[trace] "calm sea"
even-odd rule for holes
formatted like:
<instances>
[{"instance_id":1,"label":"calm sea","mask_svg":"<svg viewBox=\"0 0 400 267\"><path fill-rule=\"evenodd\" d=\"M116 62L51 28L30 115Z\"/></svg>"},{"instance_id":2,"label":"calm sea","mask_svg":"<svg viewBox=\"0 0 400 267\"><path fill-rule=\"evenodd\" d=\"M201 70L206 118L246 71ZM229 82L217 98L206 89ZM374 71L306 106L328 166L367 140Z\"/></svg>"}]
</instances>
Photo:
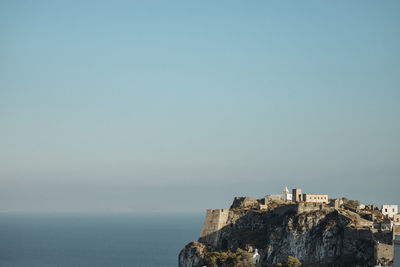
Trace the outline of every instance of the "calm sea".
<instances>
[{"instance_id":1,"label":"calm sea","mask_svg":"<svg viewBox=\"0 0 400 267\"><path fill-rule=\"evenodd\" d=\"M20 214L2 213L0 217L0 267L19 266L40 267L53 266L57 267L92 266L100 267L105 266L178 266L178 254L185 244L199 237L204 218L204 214L92 214L88 215L78 214Z\"/></svg>"}]
</instances>

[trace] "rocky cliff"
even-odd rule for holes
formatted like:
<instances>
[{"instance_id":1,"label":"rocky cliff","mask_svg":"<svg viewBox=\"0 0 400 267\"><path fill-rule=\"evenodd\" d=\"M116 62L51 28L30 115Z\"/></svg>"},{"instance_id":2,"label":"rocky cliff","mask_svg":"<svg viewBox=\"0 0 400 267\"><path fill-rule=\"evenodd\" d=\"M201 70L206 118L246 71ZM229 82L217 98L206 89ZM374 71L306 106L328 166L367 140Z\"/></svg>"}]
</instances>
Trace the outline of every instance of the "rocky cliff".
<instances>
[{"instance_id":1,"label":"rocky cliff","mask_svg":"<svg viewBox=\"0 0 400 267\"><path fill-rule=\"evenodd\" d=\"M193 242L187 245L179 254L179 267L210 266L223 266L222 262L216 262L216 258L210 258L211 253L236 251L239 249L250 252L257 248L261 257L260 266L271 266L285 261L290 255L297 258L304 264L301 266L375 266L376 259L374 257L377 243L391 243L391 235L380 232L373 229L372 222L361 218L357 213L343 209L335 209L324 204L308 203L279 202L263 203L259 199L258 204L247 198L236 198L230 209L214 210L208 210L202 231L198 242ZM239 266L231 263L224 266Z\"/></svg>"}]
</instances>

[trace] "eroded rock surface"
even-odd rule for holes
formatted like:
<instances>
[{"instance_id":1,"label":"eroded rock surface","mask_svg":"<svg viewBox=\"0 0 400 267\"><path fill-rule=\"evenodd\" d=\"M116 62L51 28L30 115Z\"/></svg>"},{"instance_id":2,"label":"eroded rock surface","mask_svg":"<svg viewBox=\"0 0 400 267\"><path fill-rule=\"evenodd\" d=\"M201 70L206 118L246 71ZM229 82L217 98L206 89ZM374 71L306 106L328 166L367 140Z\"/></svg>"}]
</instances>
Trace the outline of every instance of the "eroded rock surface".
<instances>
[{"instance_id":1,"label":"eroded rock surface","mask_svg":"<svg viewBox=\"0 0 400 267\"><path fill-rule=\"evenodd\" d=\"M255 202L246 198L236 199L230 210L208 210L203 230L198 242L191 243L184 248L179 255L179 266L183 267L202 266L209 259L205 259L207 252L216 251L235 251L239 248L248 251L257 248L261 256L261 264L276 264L284 261L290 256L296 257L306 266L375 266L374 249L377 242L388 242L390 237L381 233L377 233L372 226L372 222L361 218L358 214L347 210L333 208L323 204L309 203L270 203L270 208L266 210L259 210L253 206Z\"/></svg>"}]
</instances>

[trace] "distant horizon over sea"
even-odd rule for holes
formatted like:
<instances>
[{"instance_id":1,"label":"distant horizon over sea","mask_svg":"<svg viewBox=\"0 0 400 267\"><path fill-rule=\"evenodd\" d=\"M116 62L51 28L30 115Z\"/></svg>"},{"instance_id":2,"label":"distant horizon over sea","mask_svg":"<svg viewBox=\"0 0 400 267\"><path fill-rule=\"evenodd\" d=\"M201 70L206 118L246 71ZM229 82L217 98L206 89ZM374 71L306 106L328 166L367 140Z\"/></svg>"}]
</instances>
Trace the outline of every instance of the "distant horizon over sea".
<instances>
[{"instance_id":1,"label":"distant horizon over sea","mask_svg":"<svg viewBox=\"0 0 400 267\"><path fill-rule=\"evenodd\" d=\"M6 212L0 214L0 267L19 267L28 266L37 267L55 266L59 267L84 266L143 266L147 267L160 266L170 267L178 265L178 255L181 249L188 243L198 238L204 221L205 213L74 213L70 212L66 213Z\"/></svg>"}]
</instances>

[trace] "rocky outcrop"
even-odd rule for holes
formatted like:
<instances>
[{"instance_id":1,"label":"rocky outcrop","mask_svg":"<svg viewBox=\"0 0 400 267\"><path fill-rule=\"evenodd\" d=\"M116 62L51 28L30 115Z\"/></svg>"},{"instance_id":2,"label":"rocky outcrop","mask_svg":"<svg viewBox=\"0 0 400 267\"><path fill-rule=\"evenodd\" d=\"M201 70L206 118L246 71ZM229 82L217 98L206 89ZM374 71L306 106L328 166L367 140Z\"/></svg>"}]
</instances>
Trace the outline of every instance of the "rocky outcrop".
<instances>
[{"instance_id":1,"label":"rocky outcrop","mask_svg":"<svg viewBox=\"0 0 400 267\"><path fill-rule=\"evenodd\" d=\"M251 207L255 203L246 199L236 199L231 210L208 210L202 233L197 243L191 243L184 248L179 255L179 266L186 267L199 266L210 261L206 258L208 252L217 251L235 251L239 248L247 251L257 248L261 256L261 264L275 264L285 261L290 255L300 259L304 266L375 266L374 250L378 241L382 243L389 243L390 237L382 233L378 233L372 229L372 222L363 219L357 214L350 211L329 207L323 204L309 203L292 203L272 205L266 210L248 209L249 205L243 205L249 203Z\"/></svg>"},{"instance_id":2,"label":"rocky outcrop","mask_svg":"<svg viewBox=\"0 0 400 267\"><path fill-rule=\"evenodd\" d=\"M179 256L179 266L182 267L203 266L204 264L204 259L206 256L206 252L207 250L205 245L201 243L197 242L192 242L187 245L184 248L180 253Z\"/></svg>"},{"instance_id":3,"label":"rocky outcrop","mask_svg":"<svg viewBox=\"0 0 400 267\"><path fill-rule=\"evenodd\" d=\"M252 199L248 197L235 197L233 202L230 208L230 209L239 208L252 208L257 206L258 204L259 206L259 201Z\"/></svg>"}]
</instances>

